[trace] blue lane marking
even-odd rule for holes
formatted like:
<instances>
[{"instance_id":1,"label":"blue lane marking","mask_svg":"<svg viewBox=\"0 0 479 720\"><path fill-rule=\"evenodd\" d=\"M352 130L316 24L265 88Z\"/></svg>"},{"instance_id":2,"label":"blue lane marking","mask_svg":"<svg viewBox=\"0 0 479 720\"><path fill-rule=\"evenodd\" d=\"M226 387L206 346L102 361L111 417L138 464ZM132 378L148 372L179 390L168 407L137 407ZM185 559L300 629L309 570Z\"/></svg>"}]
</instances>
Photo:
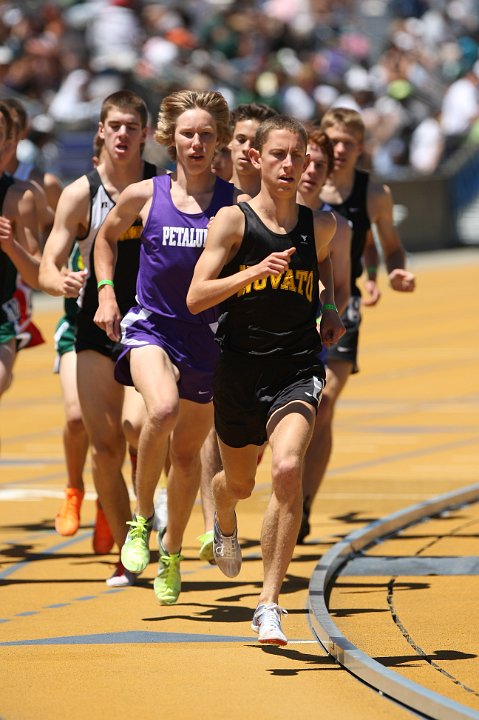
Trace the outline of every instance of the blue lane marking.
<instances>
[{"instance_id":1,"label":"blue lane marking","mask_svg":"<svg viewBox=\"0 0 479 720\"><path fill-rule=\"evenodd\" d=\"M18 613L13 617L24 617L38 614L38 611L23 611L25 612Z\"/></svg>"},{"instance_id":2,"label":"blue lane marking","mask_svg":"<svg viewBox=\"0 0 479 720\"><path fill-rule=\"evenodd\" d=\"M64 603L58 603L50 605L44 606L43 605L44 609L54 609L68 606L72 603L66 602L62 602Z\"/></svg>"},{"instance_id":3,"label":"blue lane marking","mask_svg":"<svg viewBox=\"0 0 479 720\"><path fill-rule=\"evenodd\" d=\"M195 642L228 643L242 643L255 641L255 636L239 636L180 633L136 631L97 634L51 638L42 638L35 640L21 640L5 642L1 642L0 646L54 645L82 645L125 644L166 643L191 643Z\"/></svg>"},{"instance_id":4,"label":"blue lane marking","mask_svg":"<svg viewBox=\"0 0 479 720\"><path fill-rule=\"evenodd\" d=\"M96 597L98 596L88 595L90 596L85 596L74 598L73 597L73 601L86 601L94 599L98 598Z\"/></svg>"},{"instance_id":5,"label":"blue lane marking","mask_svg":"<svg viewBox=\"0 0 479 720\"><path fill-rule=\"evenodd\" d=\"M39 558L48 555L52 555L82 540L91 536L91 530L90 530L74 537L68 541L64 541L56 545L51 548L35 554L7 568L0 572L0 580L5 578L22 569L32 562L38 561Z\"/></svg>"}]
</instances>

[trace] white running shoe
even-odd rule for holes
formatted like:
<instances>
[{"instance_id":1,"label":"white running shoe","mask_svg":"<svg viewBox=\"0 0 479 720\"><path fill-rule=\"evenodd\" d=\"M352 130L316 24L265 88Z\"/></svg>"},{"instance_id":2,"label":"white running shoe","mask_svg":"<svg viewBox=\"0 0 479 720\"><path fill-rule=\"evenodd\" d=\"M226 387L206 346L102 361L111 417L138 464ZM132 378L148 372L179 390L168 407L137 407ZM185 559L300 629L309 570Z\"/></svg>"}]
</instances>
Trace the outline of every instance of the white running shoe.
<instances>
[{"instance_id":1,"label":"white running shoe","mask_svg":"<svg viewBox=\"0 0 479 720\"><path fill-rule=\"evenodd\" d=\"M115 571L111 577L106 580L106 584L110 587L124 587L134 585L137 575L127 570L120 561L117 564Z\"/></svg>"},{"instance_id":2,"label":"white running shoe","mask_svg":"<svg viewBox=\"0 0 479 720\"><path fill-rule=\"evenodd\" d=\"M155 510L153 524L153 530L162 531L166 528L168 519L167 500L167 487L158 487L154 499L154 506Z\"/></svg>"},{"instance_id":3,"label":"white running shoe","mask_svg":"<svg viewBox=\"0 0 479 720\"><path fill-rule=\"evenodd\" d=\"M232 535L228 536L223 535L217 521L215 513L213 547L214 559L222 572L228 577L232 578L238 575L241 568L242 560L241 549L237 537L237 528Z\"/></svg>"},{"instance_id":4,"label":"white running shoe","mask_svg":"<svg viewBox=\"0 0 479 720\"><path fill-rule=\"evenodd\" d=\"M287 639L282 630L281 623L281 615L288 615L287 611L274 603L261 604L256 608L251 626L252 630L258 633L258 639L260 643L282 646L287 645Z\"/></svg>"}]
</instances>

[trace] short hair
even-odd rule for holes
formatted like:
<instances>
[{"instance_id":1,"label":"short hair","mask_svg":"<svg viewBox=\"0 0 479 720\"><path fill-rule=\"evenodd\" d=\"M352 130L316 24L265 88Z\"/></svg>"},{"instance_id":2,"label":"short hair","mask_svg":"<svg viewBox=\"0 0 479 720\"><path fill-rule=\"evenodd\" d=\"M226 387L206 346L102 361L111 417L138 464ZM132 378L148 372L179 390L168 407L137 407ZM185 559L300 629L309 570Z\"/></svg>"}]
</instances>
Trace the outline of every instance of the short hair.
<instances>
[{"instance_id":1,"label":"short hair","mask_svg":"<svg viewBox=\"0 0 479 720\"><path fill-rule=\"evenodd\" d=\"M28 123L28 116L27 111L25 107L21 101L15 98L6 98L1 101L9 108L11 112L12 119L18 129L18 134L22 133L26 130Z\"/></svg>"},{"instance_id":2,"label":"short hair","mask_svg":"<svg viewBox=\"0 0 479 720\"><path fill-rule=\"evenodd\" d=\"M233 131L237 122L248 120L255 120L261 123L273 116L278 114L276 110L266 104L260 103L246 103L238 105L231 113L230 118L231 127Z\"/></svg>"},{"instance_id":3,"label":"short hair","mask_svg":"<svg viewBox=\"0 0 479 720\"><path fill-rule=\"evenodd\" d=\"M121 90L109 95L103 102L101 107L100 120L103 123L111 109L115 108L126 111L135 111L139 115L142 129L146 127L148 122L148 110L145 101L139 95L128 90Z\"/></svg>"},{"instance_id":4,"label":"short hair","mask_svg":"<svg viewBox=\"0 0 479 720\"><path fill-rule=\"evenodd\" d=\"M198 108L208 111L215 120L217 135L218 145L225 145L231 140L230 113L228 105L224 97L220 92L214 91L199 92L188 90L181 90L172 93L163 99L160 106L157 127L154 137L159 144L168 147L171 157L175 160L176 152L174 145L174 136L177 118L187 110Z\"/></svg>"},{"instance_id":5,"label":"short hair","mask_svg":"<svg viewBox=\"0 0 479 720\"><path fill-rule=\"evenodd\" d=\"M328 175L330 175L334 168L334 148L332 143L327 134L315 125L307 125L306 128L308 135L308 144L316 146L321 150L327 159Z\"/></svg>"},{"instance_id":6,"label":"short hair","mask_svg":"<svg viewBox=\"0 0 479 720\"><path fill-rule=\"evenodd\" d=\"M0 101L0 115L2 115L5 121L7 139L11 139L14 128L14 122L12 116L11 110L7 104L3 101Z\"/></svg>"},{"instance_id":7,"label":"short hair","mask_svg":"<svg viewBox=\"0 0 479 720\"><path fill-rule=\"evenodd\" d=\"M355 110L350 108L335 107L328 110L323 116L320 123L320 129L324 131L335 125L339 125L356 134L361 142L364 140L365 130L365 125L360 113Z\"/></svg>"},{"instance_id":8,"label":"short hair","mask_svg":"<svg viewBox=\"0 0 479 720\"><path fill-rule=\"evenodd\" d=\"M298 120L289 116L277 114L272 116L260 124L256 132L253 146L260 154L267 141L270 133L275 130L287 130L299 136L303 142L306 151L308 139L306 130L303 124Z\"/></svg>"}]
</instances>

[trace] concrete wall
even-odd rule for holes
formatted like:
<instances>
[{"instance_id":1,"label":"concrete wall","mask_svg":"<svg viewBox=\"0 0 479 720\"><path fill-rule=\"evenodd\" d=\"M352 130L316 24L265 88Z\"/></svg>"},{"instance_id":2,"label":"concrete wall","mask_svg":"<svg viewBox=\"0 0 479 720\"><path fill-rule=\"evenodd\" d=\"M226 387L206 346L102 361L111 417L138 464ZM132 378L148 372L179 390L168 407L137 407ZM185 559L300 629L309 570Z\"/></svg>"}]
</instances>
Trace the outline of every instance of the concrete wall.
<instances>
[{"instance_id":1,"label":"concrete wall","mask_svg":"<svg viewBox=\"0 0 479 720\"><path fill-rule=\"evenodd\" d=\"M428 177L414 176L406 179L382 179L392 190L395 207L395 216L403 244L408 251L423 251L448 248L461 245L457 219L479 202L479 148L477 144L468 143L443 165L440 173ZM475 215L470 220L475 225Z\"/></svg>"},{"instance_id":2,"label":"concrete wall","mask_svg":"<svg viewBox=\"0 0 479 720\"><path fill-rule=\"evenodd\" d=\"M395 217L402 242L407 251L421 251L443 249L457 245L458 241L455 225L455 211L452 205L452 200L448 178L437 176L406 180L386 180L392 192L395 208Z\"/></svg>"}]
</instances>

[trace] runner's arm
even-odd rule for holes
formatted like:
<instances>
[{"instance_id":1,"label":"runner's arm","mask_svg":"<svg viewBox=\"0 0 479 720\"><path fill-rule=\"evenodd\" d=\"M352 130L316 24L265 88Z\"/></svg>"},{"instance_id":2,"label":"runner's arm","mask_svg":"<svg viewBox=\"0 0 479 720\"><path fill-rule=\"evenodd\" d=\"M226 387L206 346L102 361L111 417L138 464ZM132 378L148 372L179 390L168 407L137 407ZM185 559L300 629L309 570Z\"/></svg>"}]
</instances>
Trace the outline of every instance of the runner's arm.
<instances>
[{"instance_id":1,"label":"runner's arm","mask_svg":"<svg viewBox=\"0 0 479 720\"><path fill-rule=\"evenodd\" d=\"M83 177L65 188L59 200L52 230L45 244L40 265L39 278L40 288L51 295L58 296L77 297L84 283L87 271L70 271L66 270L70 253L76 238L81 236L86 230L89 220L89 191L87 178Z\"/></svg>"},{"instance_id":2,"label":"runner's arm","mask_svg":"<svg viewBox=\"0 0 479 720\"><path fill-rule=\"evenodd\" d=\"M240 209L235 206L231 206L220 209L209 229L205 248L197 263L187 296L187 305L193 315L217 305L242 289L247 285L257 279L266 277L271 274L277 276L289 267L289 257L294 253L295 247L286 251L272 253L259 263L223 278L218 277L223 268L235 255L241 243L244 231L244 216Z\"/></svg>"},{"instance_id":3,"label":"runner's arm","mask_svg":"<svg viewBox=\"0 0 479 720\"><path fill-rule=\"evenodd\" d=\"M96 277L100 286L98 290L98 308L94 317L94 322L103 329L111 340L119 341L121 336L120 328L121 314L117 303L113 281L117 259L119 238L135 221L141 215L146 203L151 196L152 190L152 180L131 184L120 195L117 203L110 211L96 237L94 249L94 264Z\"/></svg>"}]
</instances>

